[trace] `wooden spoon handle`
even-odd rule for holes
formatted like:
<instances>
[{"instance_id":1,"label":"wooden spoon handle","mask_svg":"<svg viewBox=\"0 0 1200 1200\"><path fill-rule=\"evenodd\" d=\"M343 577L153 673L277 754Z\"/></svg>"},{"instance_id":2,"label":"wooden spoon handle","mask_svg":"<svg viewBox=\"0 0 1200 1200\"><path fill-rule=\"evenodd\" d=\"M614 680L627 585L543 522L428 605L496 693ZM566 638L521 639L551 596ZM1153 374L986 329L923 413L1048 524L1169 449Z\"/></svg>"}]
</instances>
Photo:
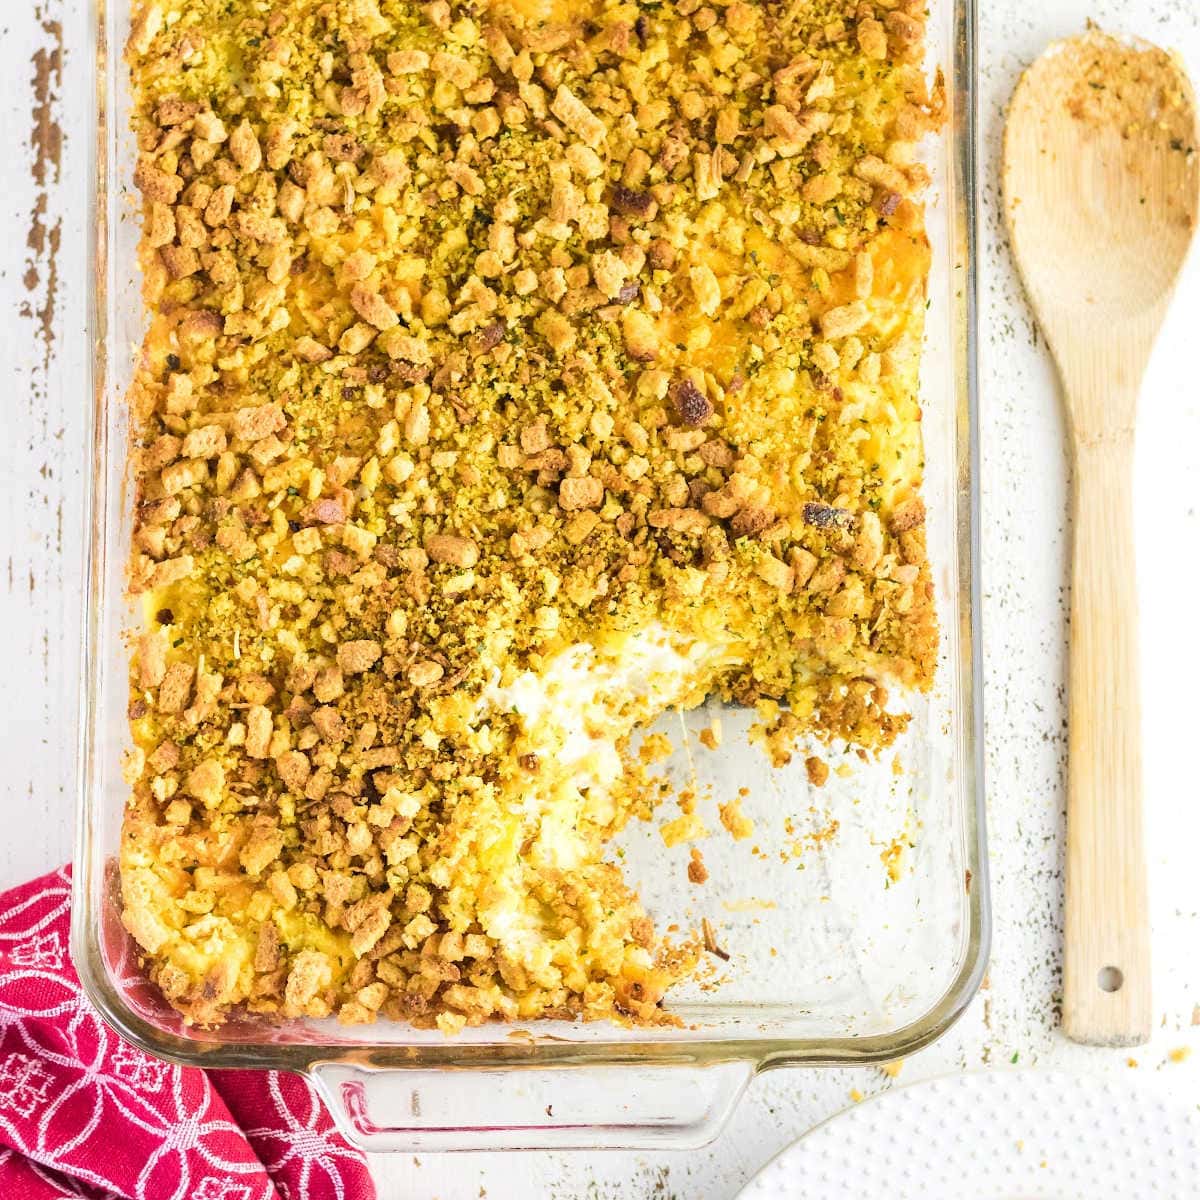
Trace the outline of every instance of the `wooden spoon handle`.
<instances>
[{"instance_id":1,"label":"wooden spoon handle","mask_svg":"<svg viewBox=\"0 0 1200 1200\"><path fill-rule=\"evenodd\" d=\"M1132 506L1133 431L1122 430L1108 437L1077 444L1073 489L1074 531L1069 683L1069 761L1065 922L1063 1028L1069 1038L1089 1045L1132 1046L1149 1040L1151 1019L1150 942L1143 827L1138 624Z\"/></svg>"}]
</instances>

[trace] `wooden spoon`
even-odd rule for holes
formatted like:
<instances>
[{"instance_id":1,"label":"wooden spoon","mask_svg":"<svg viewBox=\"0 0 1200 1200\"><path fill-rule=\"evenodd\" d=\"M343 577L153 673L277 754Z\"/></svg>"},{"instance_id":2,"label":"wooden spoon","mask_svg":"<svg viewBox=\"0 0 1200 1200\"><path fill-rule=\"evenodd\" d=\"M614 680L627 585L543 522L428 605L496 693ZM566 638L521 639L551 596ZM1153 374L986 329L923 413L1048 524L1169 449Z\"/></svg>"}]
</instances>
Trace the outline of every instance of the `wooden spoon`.
<instances>
[{"instance_id":1,"label":"wooden spoon","mask_svg":"<svg viewBox=\"0 0 1200 1200\"><path fill-rule=\"evenodd\" d=\"M1063 1004L1063 1029L1071 1039L1092 1045L1133 1046L1149 1039L1151 1020L1149 924L1143 839L1138 634L1132 501L1134 438L1139 385L1195 228L1200 192L1195 99L1178 60L1146 42L1117 39L1095 30L1051 45L1020 79L1011 103L1004 142L1003 199L1014 255L1060 372L1073 454L1073 544L1069 687L1069 765Z\"/></svg>"}]
</instances>

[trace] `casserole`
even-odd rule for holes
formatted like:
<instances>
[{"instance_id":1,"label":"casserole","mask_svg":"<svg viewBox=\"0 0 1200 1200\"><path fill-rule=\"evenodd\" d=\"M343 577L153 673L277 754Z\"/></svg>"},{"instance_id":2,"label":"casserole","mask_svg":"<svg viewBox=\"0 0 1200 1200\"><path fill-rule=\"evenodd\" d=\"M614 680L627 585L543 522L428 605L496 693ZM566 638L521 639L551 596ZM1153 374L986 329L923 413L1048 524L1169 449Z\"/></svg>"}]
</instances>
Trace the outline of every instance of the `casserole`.
<instances>
[{"instance_id":1,"label":"casserole","mask_svg":"<svg viewBox=\"0 0 1200 1200\"><path fill-rule=\"evenodd\" d=\"M143 320L136 269L137 220L128 190L132 172L125 74L107 56L125 42L129 13L121 3L97 13L99 125L96 231L96 429L81 810L74 945L81 976L98 1007L123 1034L154 1053L204 1066L270 1066L311 1071L350 1135L378 1149L687 1144L710 1136L753 1070L793 1062L876 1061L905 1054L936 1035L965 1005L982 971L987 926L977 754L979 718L973 532L970 160L970 12L935 12L928 31L933 61L956 63L948 89L950 129L932 148L933 195L927 217L936 259L930 283L929 333L923 385L929 549L944 634L937 683L931 696L906 696L913 725L894 750L875 763L846 763L819 794L811 790L801 757L776 772L745 742L750 713L724 712L728 750L696 761L697 784L724 798L743 788L756 831L755 855L721 838L705 844L710 881L701 894L683 884L686 848L669 850L667 871L657 828L643 824L622 833L625 872L660 925L685 929L704 921L726 963L679 986L671 997L679 1028L640 1029L549 1022L473 1028L452 1041L398 1022L381 1022L364 1032L310 1019L270 1025L242 1016L215 1031L188 1028L144 981L119 920L112 863L126 791L119 767L126 744L125 635L132 625L124 588L131 506L123 470L128 432L124 395ZM460 1073L488 1071L491 1082L467 1110ZM712 718L702 708L688 717L694 733ZM614 1076L620 1089L595 1085Z\"/></svg>"}]
</instances>

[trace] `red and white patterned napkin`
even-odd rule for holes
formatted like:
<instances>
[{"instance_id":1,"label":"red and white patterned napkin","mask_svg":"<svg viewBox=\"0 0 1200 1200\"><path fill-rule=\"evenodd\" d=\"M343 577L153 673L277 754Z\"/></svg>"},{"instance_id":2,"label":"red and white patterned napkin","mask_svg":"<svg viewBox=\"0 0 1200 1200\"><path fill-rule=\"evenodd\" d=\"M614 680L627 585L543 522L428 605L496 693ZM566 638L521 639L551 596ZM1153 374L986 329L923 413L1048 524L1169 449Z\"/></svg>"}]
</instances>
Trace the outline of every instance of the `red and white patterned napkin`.
<instances>
[{"instance_id":1,"label":"red and white patterned napkin","mask_svg":"<svg viewBox=\"0 0 1200 1200\"><path fill-rule=\"evenodd\" d=\"M70 870L63 869L0 895L0 1196L7 1200L48 1200L60 1197L138 1200L375 1200L376 1193L362 1156L342 1139L311 1087L301 1076L265 1071L204 1071L167 1064L125 1043L104 1023L85 997L68 955Z\"/></svg>"}]
</instances>

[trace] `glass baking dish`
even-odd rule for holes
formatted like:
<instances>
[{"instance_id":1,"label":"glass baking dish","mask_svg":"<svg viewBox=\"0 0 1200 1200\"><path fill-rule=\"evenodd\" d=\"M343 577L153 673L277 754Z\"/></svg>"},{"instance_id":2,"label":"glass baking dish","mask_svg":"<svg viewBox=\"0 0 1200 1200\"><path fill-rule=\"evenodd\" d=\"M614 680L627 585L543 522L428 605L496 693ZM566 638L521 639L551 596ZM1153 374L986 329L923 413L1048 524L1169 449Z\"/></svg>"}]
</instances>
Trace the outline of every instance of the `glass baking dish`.
<instances>
[{"instance_id":1,"label":"glass baking dish","mask_svg":"<svg viewBox=\"0 0 1200 1200\"><path fill-rule=\"evenodd\" d=\"M94 423L81 749L80 800L72 940L76 967L94 1005L122 1036L156 1056L197 1066L278 1068L309 1073L350 1139L373 1151L598 1147L688 1148L713 1137L754 1073L782 1066L879 1063L907 1055L939 1036L960 1015L979 985L988 951L989 911L983 814L975 342L974 10L972 0L934 0L929 27L929 61L944 68L948 122L928 151L933 180L927 217L934 253L923 376L929 548L943 639L935 691L913 698L913 726L877 764L850 758L819 792L810 789L801 754L778 770L743 739L748 714L726 708L724 747L667 764L713 788L707 823L716 828L715 804L746 786L758 853L720 833L703 843L710 879L702 889L686 883L687 846L665 849L655 822L637 822L621 836L625 870L660 927L694 928L706 916L728 961L713 957L718 976L680 986L670 998L679 1028L634 1029L558 1022L487 1026L451 1039L394 1022L344 1028L331 1021L272 1024L241 1018L216 1030L188 1029L139 973L136 952L120 923L115 868L126 789L119 770L127 739L127 632L133 619L123 591L132 517L124 470L128 428L124 397L143 326L135 252L138 235L123 49L131 0L93 0L98 138L94 147L91 417ZM694 731L710 719L702 708L686 718Z\"/></svg>"}]
</instances>

